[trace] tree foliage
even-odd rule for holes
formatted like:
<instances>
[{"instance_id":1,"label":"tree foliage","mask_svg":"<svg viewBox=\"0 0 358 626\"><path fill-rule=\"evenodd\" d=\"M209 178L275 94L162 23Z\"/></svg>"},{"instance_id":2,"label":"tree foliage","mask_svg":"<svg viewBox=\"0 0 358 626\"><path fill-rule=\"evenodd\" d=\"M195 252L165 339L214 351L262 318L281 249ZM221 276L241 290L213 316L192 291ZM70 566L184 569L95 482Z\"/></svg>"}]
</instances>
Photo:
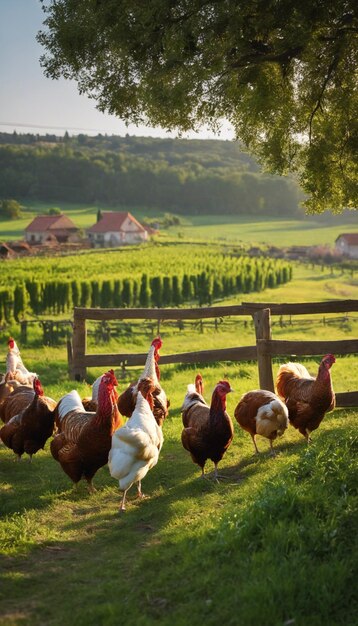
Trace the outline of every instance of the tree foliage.
<instances>
[{"instance_id":1,"label":"tree foliage","mask_svg":"<svg viewBox=\"0 0 358 626\"><path fill-rule=\"evenodd\" d=\"M301 193L295 181L288 177L270 176L259 171L256 162L242 151L237 143L216 140L214 141L105 136L90 137L83 135L69 138L65 143L60 137L33 135L15 135L0 132L0 197L16 197L54 202L97 202L128 207L151 207L188 214L196 213L211 214L221 212L232 214L259 214L290 215L298 213L298 205ZM179 222L179 218L166 212L159 226L164 228ZM98 210L97 219L102 215Z\"/></svg>"},{"instance_id":2,"label":"tree foliage","mask_svg":"<svg viewBox=\"0 0 358 626\"><path fill-rule=\"evenodd\" d=\"M232 123L237 136L269 169L278 173L297 172L304 190L310 195L306 203L309 210L319 212L327 208L337 211L358 205L356 152L358 141L357 69L358 63L357 33L358 29L357 3L353 0L249 0L219 0L151 0L147 2L132 0L45 0L45 29L37 35L45 50L41 62L48 77L76 79L80 90L96 100L99 109L116 115L129 122L144 123L187 132L204 123L215 129L221 119L226 118Z\"/></svg>"},{"instance_id":3,"label":"tree foliage","mask_svg":"<svg viewBox=\"0 0 358 626\"><path fill-rule=\"evenodd\" d=\"M21 211L22 207L16 200L12 199L5 199L0 202L0 218L14 220L22 217Z\"/></svg>"}]
</instances>

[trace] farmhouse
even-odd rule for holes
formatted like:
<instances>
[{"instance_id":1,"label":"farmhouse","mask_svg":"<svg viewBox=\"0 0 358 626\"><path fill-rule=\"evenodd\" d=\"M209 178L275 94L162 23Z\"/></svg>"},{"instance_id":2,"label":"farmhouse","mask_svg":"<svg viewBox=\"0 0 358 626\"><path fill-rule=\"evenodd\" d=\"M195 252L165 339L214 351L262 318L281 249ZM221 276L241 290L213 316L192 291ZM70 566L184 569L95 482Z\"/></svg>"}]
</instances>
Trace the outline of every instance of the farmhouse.
<instances>
[{"instance_id":1,"label":"farmhouse","mask_svg":"<svg viewBox=\"0 0 358 626\"><path fill-rule=\"evenodd\" d=\"M343 234L339 235L335 241L336 249L342 254L351 258L358 259L358 233L349 233L347 234Z\"/></svg>"},{"instance_id":2,"label":"farmhouse","mask_svg":"<svg viewBox=\"0 0 358 626\"><path fill-rule=\"evenodd\" d=\"M25 228L25 240L31 244L43 244L50 241L56 241L59 243L67 243L73 241L78 241L78 234L79 230L69 218L63 214L58 215L42 215L36 216L32 222Z\"/></svg>"},{"instance_id":3,"label":"farmhouse","mask_svg":"<svg viewBox=\"0 0 358 626\"><path fill-rule=\"evenodd\" d=\"M148 231L128 212L102 212L100 218L87 232L92 247L114 247L127 244L132 244L148 240Z\"/></svg>"}]
</instances>

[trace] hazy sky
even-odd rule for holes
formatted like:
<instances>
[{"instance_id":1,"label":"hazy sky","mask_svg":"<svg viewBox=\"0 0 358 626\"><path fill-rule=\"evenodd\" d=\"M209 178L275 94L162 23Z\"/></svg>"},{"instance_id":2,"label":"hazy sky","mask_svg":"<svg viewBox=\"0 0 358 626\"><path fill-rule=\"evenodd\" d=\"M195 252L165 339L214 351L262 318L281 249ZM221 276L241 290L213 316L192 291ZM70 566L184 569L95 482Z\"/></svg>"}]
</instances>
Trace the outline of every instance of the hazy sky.
<instances>
[{"instance_id":1,"label":"hazy sky","mask_svg":"<svg viewBox=\"0 0 358 626\"><path fill-rule=\"evenodd\" d=\"M160 128L137 127L133 125L127 127L119 118L101 113L96 110L94 101L78 94L75 82L62 80L54 81L45 77L39 63L39 58L42 53L42 48L36 41L36 34L41 28L44 17L39 0L0 0L0 131L5 132L16 132L54 133L62 136L66 129L71 134L82 132L90 134L104 133L122 135L126 134L164 137L175 136L175 133L167 133ZM192 133L187 137L208 138L215 137L212 133L204 130L197 134ZM234 137L227 124L218 138L229 139Z\"/></svg>"}]
</instances>

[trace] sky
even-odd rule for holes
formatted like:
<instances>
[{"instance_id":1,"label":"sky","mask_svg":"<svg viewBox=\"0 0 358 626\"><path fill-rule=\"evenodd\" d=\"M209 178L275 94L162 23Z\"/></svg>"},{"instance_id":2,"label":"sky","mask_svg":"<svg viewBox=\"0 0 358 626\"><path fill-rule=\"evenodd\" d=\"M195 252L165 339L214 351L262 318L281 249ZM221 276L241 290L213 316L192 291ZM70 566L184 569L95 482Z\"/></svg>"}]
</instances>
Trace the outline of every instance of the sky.
<instances>
[{"instance_id":1,"label":"sky","mask_svg":"<svg viewBox=\"0 0 358 626\"><path fill-rule=\"evenodd\" d=\"M45 77L39 62L43 50L36 40L36 33L41 30L44 17L39 0L0 0L0 132L33 133L63 135L66 129L71 136L82 132L91 136L99 133L106 134L163 137L175 137L177 133L169 133L159 127L153 128L132 125L126 126L124 122L114 116L104 114L96 110L94 101L78 93L76 82L62 79L55 81ZM227 123L218 136L204 129L197 133L188 133L183 137L203 139L213 138L222 139L233 139L234 135Z\"/></svg>"}]
</instances>

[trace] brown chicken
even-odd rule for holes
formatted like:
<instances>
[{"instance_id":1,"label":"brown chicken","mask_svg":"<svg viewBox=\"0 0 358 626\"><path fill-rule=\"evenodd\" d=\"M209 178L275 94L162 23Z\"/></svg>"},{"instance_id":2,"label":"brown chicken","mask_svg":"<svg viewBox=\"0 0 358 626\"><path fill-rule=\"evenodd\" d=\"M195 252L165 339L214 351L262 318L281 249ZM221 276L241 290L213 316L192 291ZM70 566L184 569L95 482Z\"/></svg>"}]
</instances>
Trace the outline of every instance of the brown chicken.
<instances>
[{"instance_id":1,"label":"brown chicken","mask_svg":"<svg viewBox=\"0 0 358 626\"><path fill-rule=\"evenodd\" d=\"M25 408L11 418L0 430L0 437L5 445L17 454L19 461L25 451L30 457L30 462L32 459L32 455L43 448L48 438L52 435L54 428L55 412L56 402L50 398L45 396L39 379L36 377L33 384L34 390Z\"/></svg>"},{"instance_id":2,"label":"brown chicken","mask_svg":"<svg viewBox=\"0 0 358 626\"><path fill-rule=\"evenodd\" d=\"M0 383L0 418L2 421L2 416L5 415L3 407L6 403L9 396L14 390L16 388L20 386L20 384L17 380L13 380L9 374L5 375Z\"/></svg>"},{"instance_id":3,"label":"brown chicken","mask_svg":"<svg viewBox=\"0 0 358 626\"><path fill-rule=\"evenodd\" d=\"M118 403L118 407L121 414L127 417L131 417L136 405L136 401L138 392L138 383L145 378L149 378L153 381L155 388L152 395L154 402L153 414L159 426L162 426L164 421L168 414L169 401L163 389L160 384L160 372L158 362L160 357L159 352L163 342L159 336L153 340L148 353L144 369L138 381L132 384L119 396Z\"/></svg>"},{"instance_id":4,"label":"brown chicken","mask_svg":"<svg viewBox=\"0 0 358 626\"><path fill-rule=\"evenodd\" d=\"M324 356L319 366L317 377L313 378L302 364L290 363L282 365L279 369L276 380L277 393L285 402L288 409L290 423L307 439L307 443L311 441L310 435L312 431L318 428L326 412L333 410L335 406L335 396L332 384L330 369L336 360L333 355L329 354Z\"/></svg>"},{"instance_id":5,"label":"brown chicken","mask_svg":"<svg viewBox=\"0 0 358 626\"><path fill-rule=\"evenodd\" d=\"M92 480L96 472L107 463L111 444L112 434L122 423L117 404L118 395L114 387L118 384L112 369L102 376L98 391L98 406L96 412L85 412L79 394L74 390L62 397L58 404L56 411L56 421L58 429L58 433L51 442L51 452L54 459L58 461L64 471L76 485L83 478L87 481L89 492L94 491Z\"/></svg>"},{"instance_id":6,"label":"brown chicken","mask_svg":"<svg viewBox=\"0 0 358 626\"><path fill-rule=\"evenodd\" d=\"M288 425L288 411L285 405L274 393L264 390L254 390L244 394L236 407L234 414L235 418L239 425L251 435L255 449L255 453L259 453L256 442L256 434L269 438L270 443L271 452L274 456L273 442L278 436L282 436Z\"/></svg>"},{"instance_id":7,"label":"brown chicken","mask_svg":"<svg viewBox=\"0 0 358 626\"><path fill-rule=\"evenodd\" d=\"M23 385L19 385L17 381L9 380L7 384L8 388L3 390L3 397L1 402L0 400L0 419L6 424L13 416L17 415L31 403L35 396L34 386ZM50 398L47 398L46 396L41 396L44 401L49 400L51 405L54 401Z\"/></svg>"},{"instance_id":8,"label":"brown chicken","mask_svg":"<svg viewBox=\"0 0 358 626\"><path fill-rule=\"evenodd\" d=\"M210 408L207 404L198 389L200 389L200 382L196 380L196 386L192 384L188 385L187 393L182 406L182 419L184 427L181 437L183 447L190 452L192 460L201 467L202 472L201 477L205 477L204 469L207 459L213 460L215 466L214 479L218 480L218 464L233 440L233 426L232 421L226 411L226 395L232 391L229 383L225 380L219 382L216 386L213 393Z\"/></svg>"}]
</instances>

